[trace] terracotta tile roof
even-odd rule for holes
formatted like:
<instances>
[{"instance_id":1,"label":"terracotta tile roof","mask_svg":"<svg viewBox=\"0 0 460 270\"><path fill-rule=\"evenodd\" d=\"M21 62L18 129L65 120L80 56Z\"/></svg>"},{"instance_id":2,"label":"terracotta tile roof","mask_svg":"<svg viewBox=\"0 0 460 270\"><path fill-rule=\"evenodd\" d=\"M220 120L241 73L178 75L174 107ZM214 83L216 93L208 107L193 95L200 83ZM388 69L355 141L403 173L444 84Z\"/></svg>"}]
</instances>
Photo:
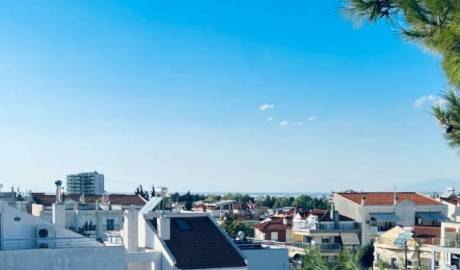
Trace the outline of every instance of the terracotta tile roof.
<instances>
[{"instance_id":1,"label":"terracotta tile roof","mask_svg":"<svg viewBox=\"0 0 460 270\"><path fill-rule=\"evenodd\" d=\"M365 205L393 205L394 196L394 192L365 192L361 193L357 192L355 193L337 193L337 194L354 202L354 203L361 204L362 197L364 196L365 200ZM397 203L402 201L407 200L412 202L416 205L440 205L441 203L432 198L423 195L415 192L396 192Z\"/></svg>"},{"instance_id":2,"label":"terracotta tile roof","mask_svg":"<svg viewBox=\"0 0 460 270\"><path fill-rule=\"evenodd\" d=\"M439 239L441 236L441 230L440 226L425 226L415 225L413 230L415 239L416 238L434 238Z\"/></svg>"},{"instance_id":3,"label":"terracotta tile roof","mask_svg":"<svg viewBox=\"0 0 460 270\"><path fill-rule=\"evenodd\" d=\"M292 227L289 225L285 225L283 221L284 219L280 217L272 217L270 218L265 220L259 223L254 225L254 228L256 228L262 231L285 231L288 227Z\"/></svg>"},{"instance_id":4,"label":"terracotta tile roof","mask_svg":"<svg viewBox=\"0 0 460 270\"><path fill-rule=\"evenodd\" d=\"M108 198L112 205L132 205L143 206L146 202L142 198L137 195L121 194L108 194ZM45 206L51 206L56 200L56 195L46 195L42 193L32 193L32 198L35 203L44 205ZM97 201L102 202L102 195L85 195L85 203L94 203ZM80 199L80 195L64 195L62 200L70 199L78 202Z\"/></svg>"},{"instance_id":5,"label":"terracotta tile roof","mask_svg":"<svg viewBox=\"0 0 460 270\"><path fill-rule=\"evenodd\" d=\"M170 240L166 240L165 242L177 262L175 266L179 269L200 269L211 268L215 269L228 268L246 267L244 259L230 242L224 234L220 231L209 217L173 217L171 220Z\"/></svg>"}]
</instances>

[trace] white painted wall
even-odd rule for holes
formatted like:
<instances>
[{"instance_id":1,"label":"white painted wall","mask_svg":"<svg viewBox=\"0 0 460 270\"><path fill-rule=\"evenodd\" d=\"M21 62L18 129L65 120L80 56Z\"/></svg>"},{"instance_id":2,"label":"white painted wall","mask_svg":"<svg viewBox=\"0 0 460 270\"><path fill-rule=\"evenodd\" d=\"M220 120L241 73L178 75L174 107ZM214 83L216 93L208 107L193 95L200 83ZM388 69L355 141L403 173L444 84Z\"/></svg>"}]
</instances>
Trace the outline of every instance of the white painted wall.
<instances>
[{"instance_id":1,"label":"white painted wall","mask_svg":"<svg viewBox=\"0 0 460 270\"><path fill-rule=\"evenodd\" d=\"M289 270L288 253L288 249L280 248L263 248L265 249L245 250L242 251L243 255L248 259L248 270Z\"/></svg>"},{"instance_id":2,"label":"white painted wall","mask_svg":"<svg viewBox=\"0 0 460 270\"><path fill-rule=\"evenodd\" d=\"M0 251L0 269L17 270L77 270L125 270L124 256L122 247L97 247L95 248L79 248L57 249L38 249L22 250Z\"/></svg>"},{"instance_id":3,"label":"white painted wall","mask_svg":"<svg viewBox=\"0 0 460 270\"><path fill-rule=\"evenodd\" d=\"M37 226L48 226L54 229L56 238L79 238L79 244L89 246L103 246L100 243L88 238L84 239L81 235L52 224L46 221L22 211L2 203L0 203L0 229L1 233L0 238L4 241L8 241L8 239L32 239L36 238ZM33 244L31 240L30 245Z\"/></svg>"}]
</instances>

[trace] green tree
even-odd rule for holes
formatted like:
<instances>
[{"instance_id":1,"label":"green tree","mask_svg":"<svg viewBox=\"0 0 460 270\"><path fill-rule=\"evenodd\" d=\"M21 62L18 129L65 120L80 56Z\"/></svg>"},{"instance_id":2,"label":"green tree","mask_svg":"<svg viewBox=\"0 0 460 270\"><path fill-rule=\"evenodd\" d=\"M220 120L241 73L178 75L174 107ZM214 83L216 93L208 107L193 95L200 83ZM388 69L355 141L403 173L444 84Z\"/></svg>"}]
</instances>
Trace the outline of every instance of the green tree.
<instances>
[{"instance_id":1,"label":"green tree","mask_svg":"<svg viewBox=\"0 0 460 270\"><path fill-rule=\"evenodd\" d=\"M319 250L314 248L307 248L306 250L306 254L303 258L303 269L306 270L328 270L333 269L333 265L324 259L320 254Z\"/></svg>"},{"instance_id":2,"label":"green tree","mask_svg":"<svg viewBox=\"0 0 460 270\"><path fill-rule=\"evenodd\" d=\"M386 20L393 27L398 29L406 40L414 42L431 51L440 54L442 57L443 68L450 83L455 88L449 91L443 96L446 100L446 105L440 104L435 104L433 108L433 114L446 131L446 138L450 146L457 149L460 148L460 104L458 94L458 87L460 87L460 1L456 0L346 0L346 4L344 8L345 13L353 19L360 21L376 22L381 19Z\"/></svg>"},{"instance_id":3,"label":"green tree","mask_svg":"<svg viewBox=\"0 0 460 270\"><path fill-rule=\"evenodd\" d=\"M320 255L319 249L314 248L306 248L306 254L303 258L303 265L302 269L307 270L317 270L315 269L324 270L358 270L371 269L367 266L362 265L363 250L359 249L353 250L347 248L343 248L339 253L333 262L330 262Z\"/></svg>"},{"instance_id":4,"label":"green tree","mask_svg":"<svg viewBox=\"0 0 460 270\"><path fill-rule=\"evenodd\" d=\"M239 231L243 231L247 237L253 237L254 233L253 228L249 225L240 221L237 215L226 215L223 219L221 225L224 230L233 238L237 238L236 237Z\"/></svg>"}]
</instances>

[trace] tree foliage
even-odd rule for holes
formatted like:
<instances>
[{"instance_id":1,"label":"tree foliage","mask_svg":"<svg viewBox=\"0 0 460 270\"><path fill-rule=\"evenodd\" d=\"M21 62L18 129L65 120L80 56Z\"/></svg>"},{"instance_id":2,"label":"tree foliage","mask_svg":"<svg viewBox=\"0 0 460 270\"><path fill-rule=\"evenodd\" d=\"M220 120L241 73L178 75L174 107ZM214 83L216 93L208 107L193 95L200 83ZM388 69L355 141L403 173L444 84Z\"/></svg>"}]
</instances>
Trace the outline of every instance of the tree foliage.
<instances>
[{"instance_id":1,"label":"tree foliage","mask_svg":"<svg viewBox=\"0 0 460 270\"><path fill-rule=\"evenodd\" d=\"M323 270L359 270L370 269L370 267L366 265L363 265L363 250L359 249L357 250L353 250L346 248L342 249L337 256L334 261L329 261L322 257L318 249L312 248L306 249L306 254L303 259L303 270L317 270L315 269Z\"/></svg>"},{"instance_id":2,"label":"tree foliage","mask_svg":"<svg viewBox=\"0 0 460 270\"><path fill-rule=\"evenodd\" d=\"M143 186L141 185L139 185L136 189L134 193L136 195L138 195L142 197L147 200L149 200L150 196L149 198L149 192L143 190Z\"/></svg>"},{"instance_id":3,"label":"tree foliage","mask_svg":"<svg viewBox=\"0 0 460 270\"><path fill-rule=\"evenodd\" d=\"M239 231L243 231L247 237L253 237L254 233L253 228L249 225L239 220L237 215L228 215L224 216L221 224L222 228L233 238L237 238L236 237Z\"/></svg>"},{"instance_id":4,"label":"tree foliage","mask_svg":"<svg viewBox=\"0 0 460 270\"><path fill-rule=\"evenodd\" d=\"M391 26L397 28L405 39L414 42L431 51L441 55L443 67L449 81L454 89L447 92L444 96L446 100L445 104L435 104L433 108L433 113L446 131L446 138L450 146L454 148L460 148L460 124L459 120L460 112L460 104L458 96L458 87L460 87L460 1L456 0L347 0L344 9L345 13L355 20L373 22L383 19L390 23Z\"/></svg>"}]
</instances>

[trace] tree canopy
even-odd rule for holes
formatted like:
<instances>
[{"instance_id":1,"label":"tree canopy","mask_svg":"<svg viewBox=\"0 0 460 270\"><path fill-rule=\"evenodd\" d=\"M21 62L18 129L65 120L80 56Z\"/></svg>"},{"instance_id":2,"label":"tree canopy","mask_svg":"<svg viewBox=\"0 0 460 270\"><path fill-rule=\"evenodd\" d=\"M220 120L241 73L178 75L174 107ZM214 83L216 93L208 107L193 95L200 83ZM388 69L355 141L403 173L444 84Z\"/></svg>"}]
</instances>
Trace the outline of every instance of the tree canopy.
<instances>
[{"instance_id":1,"label":"tree canopy","mask_svg":"<svg viewBox=\"0 0 460 270\"><path fill-rule=\"evenodd\" d=\"M355 20L362 21L375 22L379 20L385 20L393 27L400 31L404 39L419 44L424 48L442 56L442 62L444 70L449 83L455 88L447 91L444 95L444 102L433 105L433 114L438 120L446 132L446 138L450 146L454 148L460 148L460 101L459 97L460 77L460 1L456 0L347 0L343 9L346 14Z\"/></svg>"}]
</instances>

